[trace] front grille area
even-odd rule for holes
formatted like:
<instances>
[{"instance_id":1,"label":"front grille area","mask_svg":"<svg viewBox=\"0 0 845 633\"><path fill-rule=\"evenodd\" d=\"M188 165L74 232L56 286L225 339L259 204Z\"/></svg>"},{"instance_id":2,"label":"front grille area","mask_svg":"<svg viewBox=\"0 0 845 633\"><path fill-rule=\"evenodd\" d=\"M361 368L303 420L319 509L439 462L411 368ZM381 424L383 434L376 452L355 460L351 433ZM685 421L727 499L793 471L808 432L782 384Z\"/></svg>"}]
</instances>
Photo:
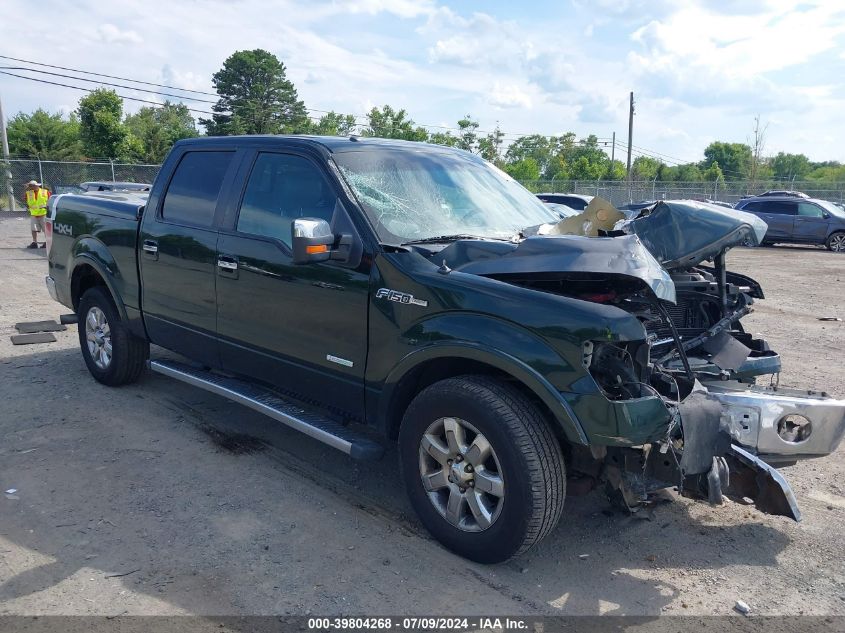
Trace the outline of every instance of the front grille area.
<instances>
[{"instance_id":1,"label":"front grille area","mask_svg":"<svg viewBox=\"0 0 845 633\"><path fill-rule=\"evenodd\" d=\"M690 293L678 293L677 305L664 304L674 325L682 336L694 336L708 328L720 318L720 308L718 298L713 296L700 293ZM654 318L647 325L647 331L661 339L672 337L670 328L661 321L656 311L652 309L651 313Z\"/></svg>"}]
</instances>

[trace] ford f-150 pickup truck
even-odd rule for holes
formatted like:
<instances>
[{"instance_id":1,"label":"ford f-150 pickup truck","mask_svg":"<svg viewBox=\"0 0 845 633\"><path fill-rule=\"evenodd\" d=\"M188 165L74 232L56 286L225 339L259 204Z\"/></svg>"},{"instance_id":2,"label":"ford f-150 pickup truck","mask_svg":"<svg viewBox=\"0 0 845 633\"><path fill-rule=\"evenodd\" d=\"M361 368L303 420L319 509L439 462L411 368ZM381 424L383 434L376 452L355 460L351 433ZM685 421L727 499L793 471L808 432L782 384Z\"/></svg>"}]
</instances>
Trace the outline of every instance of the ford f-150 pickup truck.
<instances>
[{"instance_id":1,"label":"ford f-150 pickup truck","mask_svg":"<svg viewBox=\"0 0 845 633\"><path fill-rule=\"evenodd\" d=\"M401 475L420 521L446 547L477 562L496 562L524 552L553 529L563 512L565 494L582 494L601 483L614 500L633 512L650 503L656 490L675 486L680 493L719 504L724 496L753 499L760 510L801 519L794 496L776 466L834 451L845 430L845 404L822 393L789 390L774 384L781 358L761 339L744 331L740 321L764 292L754 280L726 270L725 251L735 245L760 243L767 227L753 215L689 201L664 201L632 212L607 227L608 210L594 199L584 212L583 235L566 234L582 220L564 219L497 168L464 151L418 143L352 137L260 136L192 139L176 143L148 194L65 194L50 201L49 293L76 314L82 355L94 379L113 387L135 381L146 367L248 406L358 459L378 459L387 440L398 440ZM181 355L167 354L150 359L150 343Z\"/></svg>"}]
</instances>

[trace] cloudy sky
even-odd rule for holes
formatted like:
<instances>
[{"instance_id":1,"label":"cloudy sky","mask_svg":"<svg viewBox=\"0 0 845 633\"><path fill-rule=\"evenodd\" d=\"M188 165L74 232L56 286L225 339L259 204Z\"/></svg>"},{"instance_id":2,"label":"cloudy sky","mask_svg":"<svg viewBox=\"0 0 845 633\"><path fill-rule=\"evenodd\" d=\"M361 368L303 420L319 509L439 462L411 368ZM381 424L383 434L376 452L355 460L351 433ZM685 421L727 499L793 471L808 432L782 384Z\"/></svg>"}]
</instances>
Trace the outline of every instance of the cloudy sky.
<instances>
[{"instance_id":1,"label":"cloudy sky","mask_svg":"<svg viewBox=\"0 0 845 633\"><path fill-rule=\"evenodd\" d=\"M407 110L419 125L450 126L468 112L481 122L480 130L491 130L498 122L508 135L574 133L623 139L627 133L627 94L633 89L637 103L634 145L642 151L664 155L670 164L701 159L703 149L711 140L748 141L756 113L767 123L766 152L802 152L817 160L845 158L845 4L839 0L782 1L778 0L536 0L529 2L462 0L447 4L434 0L228 0L74 0L4 0L0 54L19 58L192 89L211 91L210 77L233 50L263 47L280 57L308 108L363 115L369 108L387 103ZM42 107L53 110L72 110L82 92L0 75L0 92L7 115ZM120 94L155 100L156 96L119 88ZM0 66L24 65L0 58ZM210 104L185 102L205 110ZM127 101L128 111L142 106Z\"/></svg>"}]
</instances>

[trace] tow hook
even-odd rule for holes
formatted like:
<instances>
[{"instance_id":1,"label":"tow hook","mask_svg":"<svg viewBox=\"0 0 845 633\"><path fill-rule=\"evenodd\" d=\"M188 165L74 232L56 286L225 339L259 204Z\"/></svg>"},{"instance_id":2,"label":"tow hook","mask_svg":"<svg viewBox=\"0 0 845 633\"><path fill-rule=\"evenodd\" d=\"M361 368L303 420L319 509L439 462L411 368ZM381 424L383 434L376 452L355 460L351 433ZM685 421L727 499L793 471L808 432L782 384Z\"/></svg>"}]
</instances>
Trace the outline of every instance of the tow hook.
<instances>
[{"instance_id":1,"label":"tow hook","mask_svg":"<svg viewBox=\"0 0 845 633\"><path fill-rule=\"evenodd\" d=\"M711 468L708 472L707 477L707 483L708 501L714 505L721 505L723 502L723 488L728 489L730 485L730 469L724 457L714 456Z\"/></svg>"}]
</instances>

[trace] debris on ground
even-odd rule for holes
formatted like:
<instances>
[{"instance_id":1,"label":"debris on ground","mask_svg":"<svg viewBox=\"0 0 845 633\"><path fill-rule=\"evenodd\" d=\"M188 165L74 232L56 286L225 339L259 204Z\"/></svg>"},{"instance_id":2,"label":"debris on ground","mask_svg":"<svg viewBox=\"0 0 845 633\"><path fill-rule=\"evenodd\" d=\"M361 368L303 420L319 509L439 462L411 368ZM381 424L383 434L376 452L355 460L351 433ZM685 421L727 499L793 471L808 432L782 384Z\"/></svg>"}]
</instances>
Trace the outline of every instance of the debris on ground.
<instances>
[{"instance_id":1,"label":"debris on ground","mask_svg":"<svg viewBox=\"0 0 845 633\"><path fill-rule=\"evenodd\" d=\"M818 317L817 320L822 321L841 321L843 320L839 317Z\"/></svg>"},{"instance_id":2,"label":"debris on ground","mask_svg":"<svg viewBox=\"0 0 845 633\"><path fill-rule=\"evenodd\" d=\"M8 494L14 494L18 491L17 490L16 488L12 488L5 490L5 493Z\"/></svg>"},{"instance_id":3,"label":"debris on ground","mask_svg":"<svg viewBox=\"0 0 845 633\"><path fill-rule=\"evenodd\" d=\"M579 559L585 560L585 559L589 558L589 554L580 554L579 557Z\"/></svg>"},{"instance_id":4,"label":"debris on ground","mask_svg":"<svg viewBox=\"0 0 845 633\"><path fill-rule=\"evenodd\" d=\"M122 572L116 573L105 574L104 578L112 578L128 576L129 575L137 572L140 571L140 568L126 572Z\"/></svg>"},{"instance_id":5,"label":"debris on ground","mask_svg":"<svg viewBox=\"0 0 845 633\"><path fill-rule=\"evenodd\" d=\"M736 600L734 608L735 610L744 615L748 615L751 611L751 607L747 603L742 600Z\"/></svg>"}]
</instances>

